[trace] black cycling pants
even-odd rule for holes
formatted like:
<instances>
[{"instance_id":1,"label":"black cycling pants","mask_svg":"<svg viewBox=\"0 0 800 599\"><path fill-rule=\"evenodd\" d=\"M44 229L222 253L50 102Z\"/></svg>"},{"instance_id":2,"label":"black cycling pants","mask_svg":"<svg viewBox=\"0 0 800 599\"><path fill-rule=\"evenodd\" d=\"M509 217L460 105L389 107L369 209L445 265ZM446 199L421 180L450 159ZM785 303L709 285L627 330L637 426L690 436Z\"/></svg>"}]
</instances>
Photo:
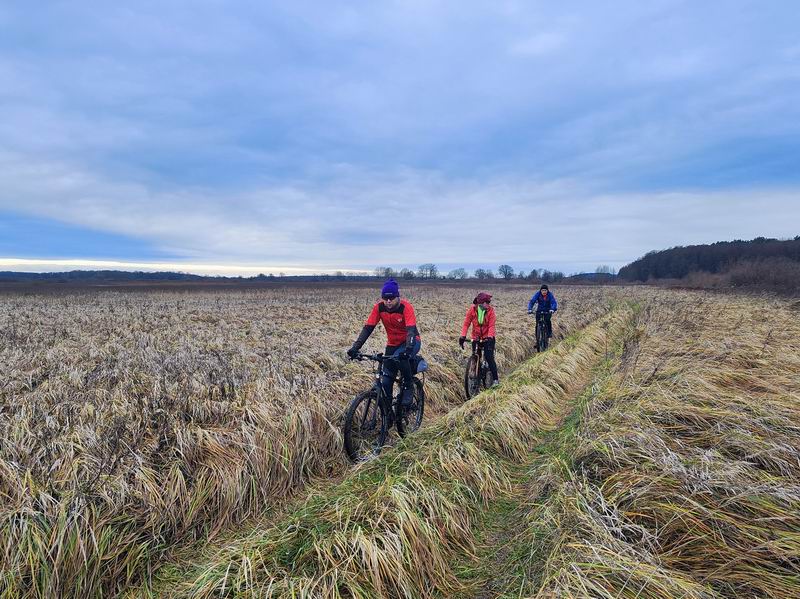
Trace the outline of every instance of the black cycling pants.
<instances>
[{"instance_id":1,"label":"black cycling pants","mask_svg":"<svg viewBox=\"0 0 800 599\"><path fill-rule=\"evenodd\" d=\"M404 388L411 388L413 384L412 379L411 365L409 360L402 360L398 361L386 361L383 365L383 373L381 381L385 396L388 398L392 397L393 386L394 380L399 369L402 375ZM399 356L405 348L405 344L398 346L387 346L383 355L390 356ZM420 351L421 343L417 339L412 346L410 356L413 357Z\"/></svg>"},{"instance_id":2,"label":"black cycling pants","mask_svg":"<svg viewBox=\"0 0 800 599\"><path fill-rule=\"evenodd\" d=\"M493 378L493 380L498 380L498 373L495 358L495 345L496 343L494 338L484 340L483 352ZM477 342L473 340L473 351Z\"/></svg>"}]
</instances>

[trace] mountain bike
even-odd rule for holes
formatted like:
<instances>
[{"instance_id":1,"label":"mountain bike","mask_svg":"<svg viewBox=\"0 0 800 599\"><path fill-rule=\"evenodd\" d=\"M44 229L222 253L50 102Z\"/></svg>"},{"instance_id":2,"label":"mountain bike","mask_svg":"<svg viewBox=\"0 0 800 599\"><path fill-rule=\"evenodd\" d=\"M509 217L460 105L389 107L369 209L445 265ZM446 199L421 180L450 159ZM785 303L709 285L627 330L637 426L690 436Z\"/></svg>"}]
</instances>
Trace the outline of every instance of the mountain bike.
<instances>
[{"instance_id":1,"label":"mountain bike","mask_svg":"<svg viewBox=\"0 0 800 599\"><path fill-rule=\"evenodd\" d=\"M549 345L548 328L548 321L552 316L552 312L538 311L536 314L536 331L535 333L537 352L543 352L547 350Z\"/></svg>"},{"instance_id":2,"label":"mountain bike","mask_svg":"<svg viewBox=\"0 0 800 599\"><path fill-rule=\"evenodd\" d=\"M358 353L353 359L360 361L367 360L374 363L374 382L371 388L355 396L346 411L343 430L345 451L353 462L361 461L380 452L386 441L391 423L395 425L399 436L403 437L419 428L423 420L425 398L424 387L424 374L421 381L416 375L420 362L425 363L420 357L411 358L412 365L414 391L411 405L404 407L402 403L402 375L399 371L394 382L398 383L399 393L393 398L386 398L381 381L384 363L390 361L400 362L401 358L385 356L381 353L369 354Z\"/></svg>"},{"instance_id":3,"label":"mountain bike","mask_svg":"<svg viewBox=\"0 0 800 599\"><path fill-rule=\"evenodd\" d=\"M493 381L491 372L483 353L485 342L484 340L472 340L472 354L467 363L464 376L464 389L467 399L470 399L478 394L483 389L489 388Z\"/></svg>"}]
</instances>

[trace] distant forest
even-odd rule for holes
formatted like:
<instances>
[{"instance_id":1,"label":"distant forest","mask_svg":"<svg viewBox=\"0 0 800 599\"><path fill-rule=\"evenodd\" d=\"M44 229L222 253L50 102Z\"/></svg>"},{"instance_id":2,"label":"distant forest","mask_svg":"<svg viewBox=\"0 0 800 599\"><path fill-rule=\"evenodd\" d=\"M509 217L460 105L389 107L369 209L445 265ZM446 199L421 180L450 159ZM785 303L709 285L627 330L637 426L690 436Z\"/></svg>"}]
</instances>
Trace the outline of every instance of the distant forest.
<instances>
[{"instance_id":1,"label":"distant forest","mask_svg":"<svg viewBox=\"0 0 800 599\"><path fill-rule=\"evenodd\" d=\"M690 286L705 287L761 287L774 290L800 290L800 235L791 240L780 240L761 237L748 241L739 240L702 245L681 246L661 251L653 251L619 270L619 277L626 281L656 281L668 279L683 281Z\"/></svg>"},{"instance_id":2,"label":"distant forest","mask_svg":"<svg viewBox=\"0 0 800 599\"><path fill-rule=\"evenodd\" d=\"M66 272L54 272L38 273L7 271L0 271L0 280L15 281L39 281L62 282L76 281L80 282L129 281L201 281L211 279L204 276L173 272L152 272L105 270L78 270Z\"/></svg>"}]
</instances>

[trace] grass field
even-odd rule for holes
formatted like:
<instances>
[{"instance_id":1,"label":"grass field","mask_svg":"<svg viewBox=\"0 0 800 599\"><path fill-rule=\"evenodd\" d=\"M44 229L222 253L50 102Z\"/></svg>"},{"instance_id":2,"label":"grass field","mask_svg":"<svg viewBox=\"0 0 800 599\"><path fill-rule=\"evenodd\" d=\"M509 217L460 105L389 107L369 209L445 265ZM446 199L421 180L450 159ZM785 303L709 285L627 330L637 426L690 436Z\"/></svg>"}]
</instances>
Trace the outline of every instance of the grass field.
<instances>
[{"instance_id":1,"label":"grass field","mask_svg":"<svg viewBox=\"0 0 800 599\"><path fill-rule=\"evenodd\" d=\"M636 297L570 335L550 351L525 362L501 387L478 396L333 486L325 486L278 517L162 568L154 589L135 588L130 596L231 597L792 597L800 596L800 328L796 306L790 303L694 293L661 292Z\"/></svg>"},{"instance_id":2,"label":"grass field","mask_svg":"<svg viewBox=\"0 0 800 599\"><path fill-rule=\"evenodd\" d=\"M376 293L367 288L293 289L232 292L104 292L0 296L0 406L0 505L1 597L112 596L148 580L175 550L215 540L240 527L241 522L303 495L309 480L337 480L350 470L341 449L340 418L351 396L370 382L365 367L345 361L343 353L358 333ZM407 290L418 311L424 354L432 366L426 384L430 422L463 403L461 380L466 355L456 344L463 313L472 296L463 290L421 286ZM498 364L507 371L532 355L532 322L523 311L531 291L526 287L493 288L498 315ZM572 335L606 313L620 291L574 287L559 292L562 308L556 321L556 337ZM367 347L381 349L384 335L378 331Z\"/></svg>"}]
</instances>

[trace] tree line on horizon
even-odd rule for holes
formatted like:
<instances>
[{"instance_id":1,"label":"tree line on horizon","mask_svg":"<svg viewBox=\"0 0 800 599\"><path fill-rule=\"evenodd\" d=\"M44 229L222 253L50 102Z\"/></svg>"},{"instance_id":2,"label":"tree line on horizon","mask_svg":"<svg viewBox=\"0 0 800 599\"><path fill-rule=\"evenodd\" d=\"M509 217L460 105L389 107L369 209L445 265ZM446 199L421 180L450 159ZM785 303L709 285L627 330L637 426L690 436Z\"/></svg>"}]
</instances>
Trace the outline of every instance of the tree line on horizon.
<instances>
[{"instance_id":1,"label":"tree line on horizon","mask_svg":"<svg viewBox=\"0 0 800 599\"><path fill-rule=\"evenodd\" d=\"M305 281L353 281L394 278L402 280L435 281L481 280L486 281L538 281L553 283L570 278L584 278L588 280L608 280L616 276L614 269L606 265L598 266L593 273L577 273L567 276L561 271L545 269L517 270L506 264L499 265L497 272L489 268L478 268L471 272L463 268L455 268L443 274L435 263L420 264L417 269L384 267L376 267L372 273L340 271L330 274L288 275L284 273L247 276L199 275L181 272L163 271L81 270L39 273L8 271L0 271L0 281L14 282L89 283L113 282L118 283L141 281L146 282L215 282L220 283L242 281L263 282L280 280Z\"/></svg>"},{"instance_id":2,"label":"tree line on horizon","mask_svg":"<svg viewBox=\"0 0 800 599\"><path fill-rule=\"evenodd\" d=\"M726 241L700 245L678 246L665 250L649 252L642 257L620 269L619 274L620 279L631 282L641 282L671 280L681 280L698 287L761 287L771 289L800 289L800 235L788 240L760 237L748 241L742 240Z\"/></svg>"},{"instance_id":3,"label":"tree line on horizon","mask_svg":"<svg viewBox=\"0 0 800 599\"><path fill-rule=\"evenodd\" d=\"M405 268L399 269L383 266L375 268L374 273L377 278L392 278L408 280L418 279L427 280L464 280L468 279L487 280L499 279L509 281L514 279L519 280L535 280L547 282L559 282L567 277L562 271L532 268L529 272L523 269L517 270L507 264L502 264L497 268L497 272L489 268L477 268L472 273L461 267L453 269L445 273L440 272L436 264L430 263L420 264L416 270ZM616 274L613 268L606 265L602 265L597 267L593 274L607 275L612 278ZM574 273L571 277L586 273Z\"/></svg>"}]
</instances>

